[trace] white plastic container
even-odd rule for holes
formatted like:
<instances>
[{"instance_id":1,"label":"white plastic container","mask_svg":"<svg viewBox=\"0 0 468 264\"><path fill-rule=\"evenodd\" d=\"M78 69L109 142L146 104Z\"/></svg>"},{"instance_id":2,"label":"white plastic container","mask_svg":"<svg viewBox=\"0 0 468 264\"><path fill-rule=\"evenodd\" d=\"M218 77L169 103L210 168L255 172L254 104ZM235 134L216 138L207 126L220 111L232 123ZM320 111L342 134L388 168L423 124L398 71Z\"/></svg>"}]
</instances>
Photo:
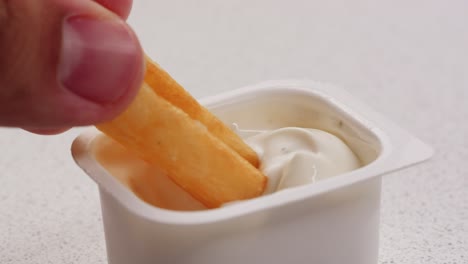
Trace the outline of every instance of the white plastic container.
<instances>
[{"instance_id":1,"label":"white plastic container","mask_svg":"<svg viewBox=\"0 0 468 264\"><path fill-rule=\"evenodd\" d=\"M77 163L99 185L109 264L151 264L155 263L200 264L216 263L231 264L269 263L320 264L376 264L378 259L381 176L387 173L427 159L432 155L432 150L420 141L367 107L342 90L332 86L312 82L296 81L270 81L209 98L201 102L227 123L236 123L244 129L272 129L287 126L311 127L326 130L342 138L366 165L360 169L309 185L293 188L217 209L196 211L179 211L163 209L150 205L139 198L99 163L94 157L95 139L99 132L91 130L78 137L73 144L72 153Z\"/></svg>"}]
</instances>

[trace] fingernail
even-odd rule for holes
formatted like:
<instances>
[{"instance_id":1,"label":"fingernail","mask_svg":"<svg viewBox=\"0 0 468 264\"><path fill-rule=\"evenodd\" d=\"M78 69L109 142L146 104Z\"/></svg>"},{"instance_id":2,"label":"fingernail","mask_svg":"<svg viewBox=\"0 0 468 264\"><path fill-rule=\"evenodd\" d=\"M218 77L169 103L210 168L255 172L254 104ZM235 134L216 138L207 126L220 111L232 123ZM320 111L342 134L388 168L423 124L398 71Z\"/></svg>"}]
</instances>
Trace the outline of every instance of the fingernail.
<instances>
[{"instance_id":1,"label":"fingernail","mask_svg":"<svg viewBox=\"0 0 468 264\"><path fill-rule=\"evenodd\" d=\"M64 87L75 94L98 103L109 103L117 100L129 90L138 86L143 72L142 53L141 48L137 39L131 30L122 20L101 20L83 16L73 16L65 19L63 29L61 54L58 71L58 78Z\"/></svg>"}]
</instances>

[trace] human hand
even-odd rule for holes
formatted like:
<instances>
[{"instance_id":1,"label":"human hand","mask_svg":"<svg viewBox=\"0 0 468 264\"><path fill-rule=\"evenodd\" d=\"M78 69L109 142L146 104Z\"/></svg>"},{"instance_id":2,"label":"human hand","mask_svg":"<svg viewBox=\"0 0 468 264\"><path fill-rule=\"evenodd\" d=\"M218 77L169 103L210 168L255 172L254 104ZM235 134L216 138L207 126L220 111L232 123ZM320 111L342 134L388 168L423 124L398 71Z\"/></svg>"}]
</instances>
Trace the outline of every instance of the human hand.
<instances>
[{"instance_id":1,"label":"human hand","mask_svg":"<svg viewBox=\"0 0 468 264\"><path fill-rule=\"evenodd\" d=\"M143 52L135 34L124 21L130 12L133 0L0 0L0 126L20 127L33 132L43 134L58 133L71 127L94 124L111 119L125 109L135 95L142 81L144 72Z\"/></svg>"}]
</instances>

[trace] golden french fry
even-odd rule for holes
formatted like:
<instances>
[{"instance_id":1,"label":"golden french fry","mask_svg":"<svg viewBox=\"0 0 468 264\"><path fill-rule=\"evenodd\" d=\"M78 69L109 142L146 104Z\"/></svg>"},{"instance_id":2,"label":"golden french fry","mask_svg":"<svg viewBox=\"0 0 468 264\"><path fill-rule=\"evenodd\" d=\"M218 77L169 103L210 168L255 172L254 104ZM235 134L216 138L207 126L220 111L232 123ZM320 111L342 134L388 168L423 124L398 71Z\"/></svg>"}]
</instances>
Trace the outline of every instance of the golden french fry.
<instances>
[{"instance_id":1,"label":"golden french fry","mask_svg":"<svg viewBox=\"0 0 468 264\"><path fill-rule=\"evenodd\" d=\"M136 153L146 161L159 167L177 184L206 206L210 208L218 207L227 202L251 198L258 196L263 192L267 179L262 173L227 145L210 133L205 125L199 121L192 119L189 115L154 92L148 85L144 84L133 102L119 117L96 127L128 149Z\"/></svg>"},{"instance_id":2,"label":"golden french fry","mask_svg":"<svg viewBox=\"0 0 468 264\"><path fill-rule=\"evenodd\" d=\"M191 118L199 121L207 127L211 134L218 138L238 153L248 161L255 167L259 167L259 160L257 154L233 131L207 109L198 103L196 99L194 98L163 69L149 58L146 56L146 68L145 81L157 94L165 99L175 106L181 109L191 117Z\"/></svg>"}]
</instances>

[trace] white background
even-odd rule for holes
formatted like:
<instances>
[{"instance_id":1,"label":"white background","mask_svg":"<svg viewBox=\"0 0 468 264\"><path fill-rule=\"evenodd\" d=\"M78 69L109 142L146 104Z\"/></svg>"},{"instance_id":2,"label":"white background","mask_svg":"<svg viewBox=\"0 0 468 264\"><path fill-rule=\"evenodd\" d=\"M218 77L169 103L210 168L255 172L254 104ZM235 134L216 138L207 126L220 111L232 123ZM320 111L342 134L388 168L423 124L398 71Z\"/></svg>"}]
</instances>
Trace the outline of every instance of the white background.
<instances>
[{"instance_id":1,"label":"white background","mask_svg":"<svg viewBox=\"0 0 468 264\"><path fill-rule=\"evenodd\" d=\"M417 0L375 1L368 0L288 1L247 0L241 1L163 1L135 0L134 10L130 19L148 54L165 68L197 98L218 93L268 79L299 78L318 80L338 84L435 148L436 156L429 162L385 177L383 184L380 263L468 263L468 134L468 1ZM55 137L35 136L17 129L0 129L0 263L84 263L106 263L105 248L97 189L94 183L74 165L69 152L71 141L82 129L76 129Z\"/></svg>"}]
</instances>

